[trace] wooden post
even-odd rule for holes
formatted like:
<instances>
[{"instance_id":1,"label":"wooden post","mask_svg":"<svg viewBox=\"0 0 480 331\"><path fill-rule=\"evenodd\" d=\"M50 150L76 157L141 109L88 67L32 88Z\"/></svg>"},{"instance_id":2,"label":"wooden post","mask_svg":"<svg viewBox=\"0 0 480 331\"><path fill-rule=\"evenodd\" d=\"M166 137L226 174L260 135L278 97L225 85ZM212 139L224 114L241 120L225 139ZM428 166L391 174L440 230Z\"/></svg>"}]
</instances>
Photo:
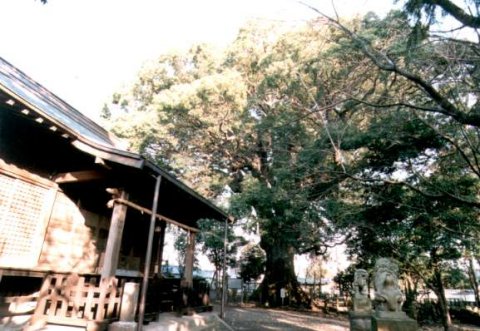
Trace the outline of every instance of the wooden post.
<instances>
[{"instance_id":1,"label":"wooden post","mask_svg":"<svg viewBox=\"0 0 480 331\"><path fill-rule=\"evenodd\" d=\"M227 296L227 281L228 283L227 274L227 255L228 233L228 219L225 219L224 228L224 254L223 258L222 289L222 294L220 312L220 318L224 320L225 314L225 308Z\"/></svg>"},{"instance_id":2,"label":"wooden post","mask_svg":"<svg viewBox=\"0 0 480 331\"><path fill-rule=\"evenodd\" d=\"M193 232L189 232L187 249L185 257L184 276L184 286L188 288L192 288L193 286L193 270L194 262L195 242L196 234Z\"/></svg>"},{"instance_id":3,"label":"wooden post","mask_svg":"<svg viewBox=\"0 0 480 331\"><path fill-rule=\"evenodd\" d=\"M126 282L124 285L120 308L120 321L135 322L135 316L137 305L140 289L140 284L131 282Z\"/></svg>"},{"instance_id":4,"label":"wooden post","mask_svg":"<svg viewBox=\"0 0 480 331\"><path fill-rule=\"evenodd\" d=\"M137 327L137 331L141 331L143 327L146 299L148 284L148 280L151 260L153 239L155 226L156 216L158 205L160 186L162 178L160 175L156 179L156 183L155 188L150 223L146 255L145 259L145 263L142 286L141 293L139 308L139 314Z\"/></svg>"},{"instance_id":5,"label":"wooden post","mask_svg":"<svg viewBox=\"0 0 480 331\"><path fill-rule=\"evenodd\" d=\"M102 280L110 277L114 277L117 268L119 257L122 238L123 231L126 217L127 207L125 204L116 203L113 209L107 242L104 259L101 275ZM123 190L119 192L121 199L128 199L128 194Z\"/></svg>"},{"instance_id":6,"label":"wooden post","mask_svg":"<svg viewBox=\"0 0 480 331\"><path fill-rule=\"evenodd\" d=\"M159 275L161 275L161 269L163 257L163 252L165 240L166 224L167 226L166 222L162 221L160 223L160 229L158 242L156 258L155 268L154 272L158 274Z\"/></svg>"}]
</instances>

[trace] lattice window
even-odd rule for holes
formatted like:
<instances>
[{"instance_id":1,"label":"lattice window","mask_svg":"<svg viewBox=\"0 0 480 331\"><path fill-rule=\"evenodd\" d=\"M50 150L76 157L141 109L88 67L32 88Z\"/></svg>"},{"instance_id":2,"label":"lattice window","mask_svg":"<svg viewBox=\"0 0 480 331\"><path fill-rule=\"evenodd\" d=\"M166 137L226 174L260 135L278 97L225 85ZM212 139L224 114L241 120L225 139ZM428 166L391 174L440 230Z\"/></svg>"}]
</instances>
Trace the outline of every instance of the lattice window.
<instances>
[{"instance_id":1,"label":"lattice window","mask_svg":"<svg viewBox=\"0 0 480 331\"><path fill-rule=\"evenodd\" d=\"M38 245L39 237L43 232L45 225L45 210L48 199L49 189L38 186L16 178L10 177L0 173L0 266L9 267L28 267L34 265L40 253L41 246Z\"/></svg>"}]
</instances>

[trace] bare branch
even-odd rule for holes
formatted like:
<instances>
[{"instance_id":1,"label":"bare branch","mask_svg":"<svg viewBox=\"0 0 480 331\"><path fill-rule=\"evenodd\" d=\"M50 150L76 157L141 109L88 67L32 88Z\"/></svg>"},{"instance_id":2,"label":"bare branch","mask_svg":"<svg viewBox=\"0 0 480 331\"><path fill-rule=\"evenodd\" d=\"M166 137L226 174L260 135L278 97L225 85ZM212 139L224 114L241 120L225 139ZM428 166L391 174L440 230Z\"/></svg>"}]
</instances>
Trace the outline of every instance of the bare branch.
<instances>
[{"instance_id":1,"label":"bare branch","mask_svg":"<svg viewBox=\"0 0 480 331\"><path fill-rule=\"evenodd\" d=\"M459 144L451 138L447 136L442 133L436 128L426 121L420 117L416 116L422 123L426 125L432 129L436 134L444 140L453 145L467 164L470 169L476 176L480 178L480 173L478 165L478 160L476 160L476 155L473 160L477 163L474 165Z\"/></svg>"},{"instance_id":2,"label":"bare branch","mask_svg":"<svg viewBox=\"0 0 480 331\"><path fill-rule=\"evenodd\" d=\"M445 97L431 84L417 75L400 67L388 56L374 49L369 43L354 32L349 29L337 20L323 13L316 8L301 1L300 3L311 9L326 19L330 23L335 26L347 35L361 50L379 69L390 72L394 72L410 81L427 94L434 102L440 106L437 112L444 114L453 118L460 123L476 126L480 126L480 114L472 113L465 113L461 111ZM429 0L431 1L448 2L448 0Z\"/></svg>"}]
</instances>

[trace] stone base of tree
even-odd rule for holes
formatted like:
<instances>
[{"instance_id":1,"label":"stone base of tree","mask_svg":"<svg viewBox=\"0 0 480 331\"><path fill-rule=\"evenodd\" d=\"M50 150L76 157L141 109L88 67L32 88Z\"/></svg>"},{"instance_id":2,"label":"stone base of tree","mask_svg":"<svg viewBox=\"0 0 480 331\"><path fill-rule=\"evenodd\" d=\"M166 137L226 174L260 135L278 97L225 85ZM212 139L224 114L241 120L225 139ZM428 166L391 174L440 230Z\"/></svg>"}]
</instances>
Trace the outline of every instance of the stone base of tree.
<instances>
[{"instance_id":1,"label":"stone base of tree","mask_svg":"<svg viewBox=\"0 0 480 331\"><path fill-rule=\"evenodd\" d=\"M369 331L371 330L371 326L372 312L368 312L350 311L349 314L350 327L350 331Z\"/></svg>"},{"instance_id":2,"label":"stone base of tree","mask_svg":"<svg viewBox=\"0 0 480 331\"><path fill-rule=\"evenodd\" d=\"M418 325L416 321L410 318L403 312L377 312L372 316L371 323L372 323L371 328L372 331L418 331Z\"/></svg>"}]
</instances>

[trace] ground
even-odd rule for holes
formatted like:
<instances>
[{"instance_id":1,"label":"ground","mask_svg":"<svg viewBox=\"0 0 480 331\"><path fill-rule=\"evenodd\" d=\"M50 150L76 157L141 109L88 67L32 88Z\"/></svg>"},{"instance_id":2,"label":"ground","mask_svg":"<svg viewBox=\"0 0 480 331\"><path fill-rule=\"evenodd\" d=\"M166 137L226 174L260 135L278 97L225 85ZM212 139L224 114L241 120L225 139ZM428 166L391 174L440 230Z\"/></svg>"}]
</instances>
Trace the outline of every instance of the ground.
<instances>
[{"instance_id":1,"label":"ground","mask_svg":"<svg viewBox=\"0 0 480 331\"><path fill-rule=\"evenodd\" d=\"M251 307L230 307L226 307L225 321L234 331L269 331L273 330L292 331L314 331L318 330L325 331L340 331L349 330L349 324L346 318L342 316L334 318L321 317L318 313L312 313L287 310L268 309Z\"/></svg>"},{"instance_id":2,"label":"ground","mask_svg":"<svg viewBox=\"0 0 480 331\"><path fill-rule=\"evenodd\" d=\"M253 307L228 306L225 311L225 317L224 321L235 331L318 331L345 331L349 330L349 322L346 314L332 315L324 315L319 312L305 312L282 309L270 309ZM458 324L454 324L453 331L480 331L480 327ZM440 326L426 326L421 328L422 331L441 331L444 329ZM215 311L219 313L219 307L215 305Z\"/></svg>"}]
</instances>

